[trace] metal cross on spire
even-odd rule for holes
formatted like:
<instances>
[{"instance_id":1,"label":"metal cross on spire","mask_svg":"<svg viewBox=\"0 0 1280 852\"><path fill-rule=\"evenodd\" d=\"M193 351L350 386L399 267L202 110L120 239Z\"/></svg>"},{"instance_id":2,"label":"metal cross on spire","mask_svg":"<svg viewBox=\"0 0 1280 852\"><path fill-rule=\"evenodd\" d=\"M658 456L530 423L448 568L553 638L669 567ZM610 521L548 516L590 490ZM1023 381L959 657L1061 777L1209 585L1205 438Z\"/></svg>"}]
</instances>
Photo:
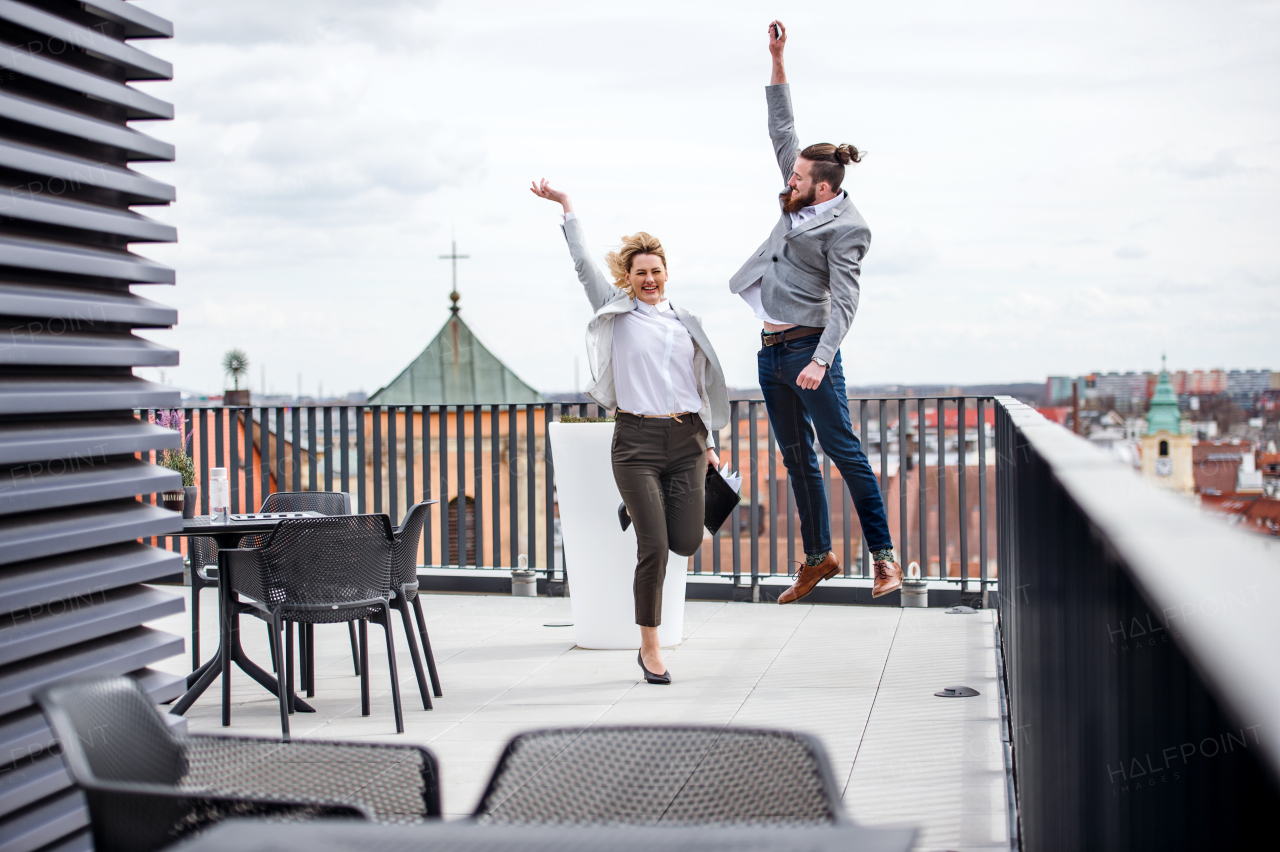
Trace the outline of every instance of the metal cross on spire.
<instances>
[{"instance_id":1,"label":"metal cross on spire","mask_svg":"<svg viewBox=\"0 0 1280 852\"><path fill-rule=\"evenodd\" d=\"M469 259L469 255L461 255L457 253L456 237L451 240L451 253L447 255L440 255L439 259L449 259L452 263L452 291L449 296L452 302L451 312L456 315L459 312L458 303L460 296L457 289L457 260L462 259Z\"/></svg>"}]
</instances>

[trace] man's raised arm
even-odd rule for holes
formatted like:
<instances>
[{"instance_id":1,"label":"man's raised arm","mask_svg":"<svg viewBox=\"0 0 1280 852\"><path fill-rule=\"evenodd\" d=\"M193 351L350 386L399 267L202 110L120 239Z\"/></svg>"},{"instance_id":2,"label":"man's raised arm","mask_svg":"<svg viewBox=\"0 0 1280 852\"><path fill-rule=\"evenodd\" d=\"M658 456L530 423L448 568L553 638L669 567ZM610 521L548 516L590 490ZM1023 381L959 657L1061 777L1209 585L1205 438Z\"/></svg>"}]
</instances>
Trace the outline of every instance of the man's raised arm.
<instances>
[{"instance_id":1,"label":"man's raised arm","mask_svg":"<svg viewBox=\"0 0 1280 852\"><path fill-rule=\"evenodd\" d=\"M786 41L786 30L780 21L774 20L769 26L769 49L772 59L772 69L770 86L784 85L787 83L785 72L783 55Z\"/></svg>"},{"instance_id":2,"label":"man's raised arm","mask_svg":"<svg viewBox=\"0 0 1280 852\"><path fill-rule=\"evenodd\" d=\"M770 85L766 91L769 116L769 131L784 182L790 180L799 149L798 139L795 133L791 106L784 65L783 55L787 37L785 27L775 19L768 27L769 50L772 58L772 67Z\"/></svg>"}]
</instances>

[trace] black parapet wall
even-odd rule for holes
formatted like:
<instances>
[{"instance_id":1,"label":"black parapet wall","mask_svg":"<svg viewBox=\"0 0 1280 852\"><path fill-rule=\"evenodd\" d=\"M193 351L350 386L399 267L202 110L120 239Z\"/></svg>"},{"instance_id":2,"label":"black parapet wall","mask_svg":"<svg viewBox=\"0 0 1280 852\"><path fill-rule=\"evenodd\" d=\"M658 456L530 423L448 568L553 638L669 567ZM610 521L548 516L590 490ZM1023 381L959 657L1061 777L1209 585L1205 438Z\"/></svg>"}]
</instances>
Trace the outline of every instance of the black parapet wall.
<instances>
[{"instance_id":1,"label":"black parapet wall","mask_svg":"<svg viewBox=\"0 0 1280 852\"><path fill-rule=\"evenodd\" d=\"M171 119L173 106L128 84L134 80L170 80L171 65L131 45L134 39L171 38L171 24L123 0L82 3L60 0L0 1L0 849L90 849L84 798L70 783L46 722L31 702L32 691L63 678L97 675L130 675L158 702L176 697L185 681L148 667L183 650L183 639L142 626L149 620L182 611L183 598L141 584L181 571L181 555L150 547L145 540L180 530L179 515L156 506L156 493L180 486L180 476L153 464L155 453L178 446L178 435L137 418L135 410L178 406L179 393L135 376L133 368L177 365L178 351L147 341L137 330L172 327L177 311L137 293L142 284L173 285L174 271L133 251L134 244L175 241L175 229L134 211L138 207L170 204L174 188L131 169L131 162L173 160L173 147L130 125L135 120Z\"/></svg>"},{"instance_id":2,"label":"black parapet wall","mask_svg":"<svg viewBox=\"0 0 1280 852\"><path fill-rule=\"evenodd\" d=\"M1264 848L1274 836L1274 816L1280 809L1280 670L1274 661L1280 626L1273 609L1280 594L1280 573L1260 542L1199 513L1185 498L1155 488L1101 451L1010 397L997 397L997 503L1001 577L997 608L1009 711L1004 740L1012 750L1022 850L1194 850Z\"/></svg>"}]
</instances>

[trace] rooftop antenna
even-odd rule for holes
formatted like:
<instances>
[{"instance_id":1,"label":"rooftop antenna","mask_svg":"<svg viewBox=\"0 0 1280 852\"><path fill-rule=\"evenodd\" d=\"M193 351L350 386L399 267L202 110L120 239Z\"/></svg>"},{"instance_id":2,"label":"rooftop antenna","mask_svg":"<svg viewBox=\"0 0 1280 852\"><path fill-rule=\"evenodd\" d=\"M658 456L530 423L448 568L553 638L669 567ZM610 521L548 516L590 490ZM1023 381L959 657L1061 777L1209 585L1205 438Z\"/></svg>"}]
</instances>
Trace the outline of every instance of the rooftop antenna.
<instances>
[{"instance_id":1,"label":"rooftop antenna","mask_svg":"<svg viewBox=\"0 0 1280 852\"><path fill-rule=\"evenodd\" d=\"M457 253L456 236L451 225L451 253L447 255L442 255L438 257L441 259L449 259L452 263L452 290L450 297L452 304L450 311L456 316L459 310L458 303L460 296L457 289L457 261L460 259L469 259L470 255L461 255Z\"/></svg>"}]
</instances>

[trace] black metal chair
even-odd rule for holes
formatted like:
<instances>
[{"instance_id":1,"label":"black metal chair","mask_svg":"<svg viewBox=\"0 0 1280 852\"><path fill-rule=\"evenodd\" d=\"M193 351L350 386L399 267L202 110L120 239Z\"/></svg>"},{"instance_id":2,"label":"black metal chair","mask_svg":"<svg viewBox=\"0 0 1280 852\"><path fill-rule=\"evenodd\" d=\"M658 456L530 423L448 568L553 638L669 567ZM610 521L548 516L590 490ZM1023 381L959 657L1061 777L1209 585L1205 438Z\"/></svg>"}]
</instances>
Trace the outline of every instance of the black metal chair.
<instances>
[{"instance_id":1,"label":"black metal chair","mask_svg":"<svg viewBox=\"0 0 1280 852\"><path fill-rule=\"evenodd\" d=\"M189 541L191 568L192 669L200 667L200 592L206 588L217 588L218 545L212 537L192 537ZM267 495L258 512L291 512L314 511L327 516L350 515L352 506L350 494L346 492L277 492ZM303 670L304 687L310 695L314 693L314 672L313 657L309 650L313 646L309 633L301 642L308 651ZM349 622L349 632L356 677L360 675L355 624ZM265 540L266 536L246 536L241 542L241 547L258 546Z\"/></svg>"},{"instance_id":2,"label":"black metal chair","mask_svg":"<svg viewBox=\"0 0 1280 852\"><path fill-rule=\"evenodd\" d=\"M233 608L270 621L275 638L273 650L283 686L279 694L283 738L289 739L288 715L293 711L293 654L284 654L284 623L333 623L360 620L360 647L362 714L370 714L365 618L379 622L385 630L397 733L404 731L390 614L391 570L394 541L389 519L385 514L286 519L279 523L261 547L227 550L225 560ZM239 595L245 595L247 607L240 607Z\"/></svg>"},{"instance_id":3,"label":"black metal chair","mask_svg":"<svg viewBox=\"0 0 1280 852\"><path fill-rule=\"evenodd\" d=\"M605 727L531 731L517 736L508 744L473 816L479 823L508 824L556 823L565 824L828 826L846 821L824 748L812 737L786 731L684 726Z\"/></svg>"},{"instance_id":4,"label":"black metal chair","mask_svg":"<svg viewBox=\"0 0 1280 852\"><path fill-rule=\"evenodd\" d=\"M313 511L327 516L352 515L352 502L349 492L276 492L267 496L259 512L294 512ZM301 687L310 698L314 695L315 685L314 642L314 623L299 624L299 654ZM360 677L360 659L355 621L347 622L355 677ZM247 537L241 546L259 546L266 541L266 536L256 536L251 544ZM287 625L287 644L292 638L292 625Z\"/></svg>"},{"instance_id":5,"label":"black metal chair","mask_svg":"<svg viewBox=\"0 0 1280 852\"><path fill-rule=\"evenodd\" d=\"M437 763L431 753L422 747L322 741L291 743L236 737L174 734L134 681L118 677L64 682L37 693L36 698L60 744L66 768L87 799L95 849L102 852L152 852L230 817L258 816L280 821L336 816L398 822L417 822L440 813Z\"/></svg>"},{"instance_id":6,"label":"black metal chair","mask_svg":"<svg viewBox=\"0 0 1280 852\"><path fill-rule=\"evenodd\" d=\"M392 605L400 612L409 646L424 709L433 709L431 694L440 697L442 692L428 634L420 596L418 592L417 553L423 527L431 506L438 501L431 500L417 503L408 510L399 527L394 530L395 543L392 572ZM414 619L410 612L411 601L422 646L421 656L414 635ZM424 674L422 656L424 656L431 683L429 690Z\"/></svg>"}]
</instances>

